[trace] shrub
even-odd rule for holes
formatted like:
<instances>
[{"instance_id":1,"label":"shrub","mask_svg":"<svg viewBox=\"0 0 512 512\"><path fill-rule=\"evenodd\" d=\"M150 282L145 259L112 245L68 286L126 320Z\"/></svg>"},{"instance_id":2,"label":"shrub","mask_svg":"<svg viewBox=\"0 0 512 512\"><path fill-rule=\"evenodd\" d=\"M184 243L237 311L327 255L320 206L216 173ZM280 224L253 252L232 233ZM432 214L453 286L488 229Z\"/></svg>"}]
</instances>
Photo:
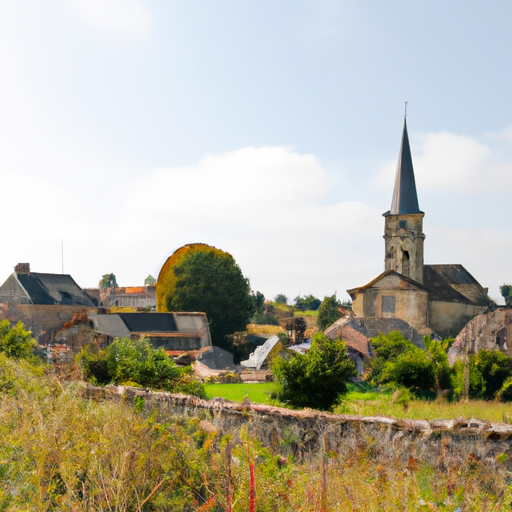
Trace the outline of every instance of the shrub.
<instances>
[{"instance_id":1,"label":"shrub","mask_svg":"<svg viewBox=\"0 0 512 512\"><path fill-rule=\"evenodd\" d=\"M26 330L22 322L20 321L13 327L8 320L0 321L0 351L4 353L9 357L15 359L28 359L34 362L38 359L34 354L34 350L36 346L36 342L32 337L32 333Z\"/></svg>"},{"instance_id":2,"label":"shrub","mask_svg":"<svg viewBox=\"0 0 512 512\"><path fill-rule=\"evenodd\" d=\"M386 363L382 376L382 382L392 382L400 386L404 386L408 388L415 388L419 390L426 391L434 389L436 384L434 372L434 365L426 352L420 349L405 352L399 355L396 361Z\"/></svg>"},{"instance_id":3,"label":"shrub","mask_svg":"<svg viewBox=\"0 0 512 512\"><path fill-rule=\"evenodd\" d=\"M280 325L278 320L275 316L268 314L258 314L253 318L252 323L260 325L276 325L276 326Z\"/></svg>"},{"instance_id":4,"label":"shrub","mask_svg":"<svg viewBox=\"0 0 512 512\"><path fill-rule=\"evenodd\" d=\"M194 379L179 369L173 361L166 354L162 348L154 349L146 339L133 340L126 338L117 338L105 350L94 353L88 346L77 356L77 360L84 370L86 378L97 384L105 384L112 383L119 384L134 383L144 387L148 387L173 391L179 391L200 396L204 396L202 385L192 383Z\"/></svg>"},{"instance_id":5,"label":"shrub","mask_svg":"<svg viewBox=\"0 0 512 512\"><path fill-rule=\"evenodd\" d=\"M470 398L482 398L485 393L486 387L484 379L476 364L476 355L469 355L469 387L468 394ZM454 363L452 370L452 382L454 393L457 397L461 397L465 395L465 361L459 360Z\"/></svg>"},{"instance_id":6,"label":"shrub","mask_svg":"<svg viewBox=\"0 0 512 512\"><path fill-rule=\"evenodd\" d=\"M497 350L486 350L484 349L479 351L476 357L476 364L485 382L485 391L484 396L490 399L494 398L496 394L502 387L507 378L512 377L512 359L501 352Z\"/></svg>"},{"instance_id":7,"label":"shrub","mask_svg":"<svg viewBox=\"0 0 512 512\"><path fill-rule=\"evenodd\" d=\"M512 377L510 377L506 379L497 395L496 395L499 400L505 402L512 401Z\"/></svg>"},{"instance_id":8,"label":"shrub","mask_svg":"<svg viewBox=\"0 0 512 512\"><path fill-rule=\"evenodd\" d=\"M321 333L316 333L313 338L310 350L305 354L291 352L287 360L277 356L272 363L272 370L279 387L278 395L280 400L298 407L310 407L325 410L330 409L341 394L346 392L348 379L358 374L355 366L350 360L347 353L345 344L341 339L331 340Z\"/></svg>"}]
</instances>

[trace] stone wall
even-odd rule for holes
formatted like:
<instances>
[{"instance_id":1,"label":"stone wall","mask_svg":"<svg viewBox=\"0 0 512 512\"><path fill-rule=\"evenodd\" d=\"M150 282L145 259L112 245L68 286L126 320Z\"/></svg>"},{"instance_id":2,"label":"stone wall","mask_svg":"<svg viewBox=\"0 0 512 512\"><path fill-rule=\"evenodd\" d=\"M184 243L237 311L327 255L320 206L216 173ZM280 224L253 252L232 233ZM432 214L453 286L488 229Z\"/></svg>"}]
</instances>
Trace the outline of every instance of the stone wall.
<instances>
[{"instance_id":1,"label":"stone wall","mask_svg":"<svg viewBox=\"0 0 512 512\"><path fill-rule=\"evenodd\" d=\"M76 313L93 312L98 311L94 308L89 308L84 306L66 305L44 305L22 304L10 304L0 303L0 320L6 319L14 323L21 321L39 343L44 344L52 342L57 332L64 327L65 322L70 322Z\"/></svg>"},{"instance_id":2,"label":"stone wall","mask_svg":"<svg viewBox=\"0 0 512 512\"><path fill-rule=\"evenodd\" d=\"M235 442L239 441L240 430L244 425L251 438L256 438L276 453L291 454L301 458L309 458L328 452L344 455L351 451L366 452L366 456L380 458L384 461L400 459L406 466L411 457L442 469L452 463L463 463L469 459L484 461L492 466L498 455L507 454L506 463L512 470L512 425L492 423L479 420L452 420L446 421L400 420L383 417L363 417L344 415L335 415L311 410L297 411L258 404L229 402L222 399L202 400L195 397L124 387L112 387L100 388L87 384L83 391L85 397L101 400L109 399L133 405L136 398L143 399L143 411L156 413L156 417L161 421L168 421L173 417L184 419L197 418L204 429L217 431L219 435L231 434Z\"/></svg>"},{"instance_id":3,"label":"stone wall","mask_svg":"<svg viewBox=\"0 0 512 512\"><path fill-rule=\"evenodd\" d=\"M452 302L432 301L428 301L428 308L429 325L432 331L442 337L456 337L464 326L472 319L486 310L488 306L482 306Z\"/></svg>"}]
</instances>

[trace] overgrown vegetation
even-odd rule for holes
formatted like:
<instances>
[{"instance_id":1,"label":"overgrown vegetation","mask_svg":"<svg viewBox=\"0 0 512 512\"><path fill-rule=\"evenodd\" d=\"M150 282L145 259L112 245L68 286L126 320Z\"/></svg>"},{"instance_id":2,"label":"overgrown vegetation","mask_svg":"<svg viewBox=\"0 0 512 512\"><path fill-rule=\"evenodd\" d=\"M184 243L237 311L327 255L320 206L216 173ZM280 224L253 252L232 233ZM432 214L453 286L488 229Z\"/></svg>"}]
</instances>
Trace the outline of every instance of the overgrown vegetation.
<instances>
[{"instance_id":1,"label":"overgrown vegetation","mask_svg":"<svg viewBox=\"0 0 512 512\"><path fill-rule=\"evenodd\" d=\"M0 436L0 509L7 511L22 510L148 512L180 511L243 512L250 510L304 512L329 511L426 511L431 510L506 511L512 497L503 453L494 461L466 460L464 453L457 460L443 461L434 458L420 461L412 457L405 461L382 451L374 440L361 435L357 443L337 452L313 453L303 452L303 458L297 457L297 439L283 432L283 442L274 448L264 447L242 430L240 444L234 444L229 436L221 438L210 421L165 419L143 413L140 407L123 403L90 401L81 397L79 386L62 382L23 361L17 363L0 354Z\"/></svg>"},{"instance_id":2,"label":"overgrown vegetation","mask_svg":"<svg viewBox=\"0 0 512 512\"><path fill-rule=\"evenodd\" d=\"M170 359L162 348L156 349L144 338L134 341L127 338L116 338L108 347L100 351L93 351L90 346L81 351L76 360L83 369L85 377L95 384L125 384L142 387L147 387L175 392L182 392L202 397L206 397L203 385L185 371L178 368L174 362Z\"/></svg>"},{"instance_id":3,"label":"overgrown vegetation","mask_svg":"<svg viewBox=\"0 0 512 512\"><path fill-rule=\"evenodd\" d=\"M427 337L424 338L425 350L420 349L404 338L399 331L393 331L386 335L380 334L371 341L376 357L372 362L372 371L367 380L374 385L390 385L409 389L418 396L431 397L452 395L456 399L464 397L478 399L495 399L508 400L512 374L512 359L498 350L481 350L476 354L471 354L459 360L450 368L448 364L447 351L451 340L431 340Z\"/></svg>"},{"instance_id":4,"label":"overgrown vegetation","mask_svg":"<svg viewBox=\"0 0 512 512\"><path fill-rule=\"evenodd\" d=\"M17 360L22 359L28 360L34 363L36 362L40 362L34 353L36 346L36 342L32 337L32 333L26 330L22 322L20 321L13 326L8 320L0 321L0 352L4 353L7 357L13 358Z\"/></svg>"}]
</instances>

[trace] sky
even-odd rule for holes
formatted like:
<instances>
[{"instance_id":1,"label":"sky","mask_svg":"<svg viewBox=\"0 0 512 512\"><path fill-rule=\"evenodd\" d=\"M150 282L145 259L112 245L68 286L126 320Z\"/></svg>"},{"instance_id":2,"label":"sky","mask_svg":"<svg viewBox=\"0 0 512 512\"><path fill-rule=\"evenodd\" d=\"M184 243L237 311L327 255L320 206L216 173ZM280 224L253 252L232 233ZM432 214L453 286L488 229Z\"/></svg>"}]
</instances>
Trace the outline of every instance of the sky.
<instances>
[{"instance_id":1,"label":"sky","mask_svg":"<svg viewBox=\"0 0 512 512\"><path fill-rule=\"evenodd\" d=\"M378 0L193 0L0 0L0 216L3 236L0 246L0 281L7 279L17 262L29 262L33 272L70 273L81 287L95 287L103 274L114 272L120 286L140 286L149 273L156 277L167 257L184 244L202 241L232 254L253 288L271 299L281 292L290 298L311 293L319 298L336 293L341 300L349 299L346 290L368 283L384 270L383 214L390 207L406 101L408 126L420 206L425 213L425 263L462 263L500 304L499 285L512 281L512 215L512 3L504 1Z\"/></svg>"}]
</instances>

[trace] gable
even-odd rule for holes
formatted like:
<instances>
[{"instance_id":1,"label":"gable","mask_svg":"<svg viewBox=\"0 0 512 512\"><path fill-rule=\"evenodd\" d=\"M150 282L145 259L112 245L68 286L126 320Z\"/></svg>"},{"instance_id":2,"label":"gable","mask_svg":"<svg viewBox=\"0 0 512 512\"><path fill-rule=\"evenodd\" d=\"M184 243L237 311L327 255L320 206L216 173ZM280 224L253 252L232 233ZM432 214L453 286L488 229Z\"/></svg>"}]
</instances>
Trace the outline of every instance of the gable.
<instances>
[{"instance_id":1,"label":"gable","mask_svg":"<svg viewBox=\"0 0 512 512\"><path fill-rule=\"evenodd\" d=\"M387 270L365 286L353 289L347 291L353 300L358 293L362 293L372 289L377 290L409 290L426 291L426 288L421 284L408 277L391 270Z\"/></svg>"},{"instance_id":2,"label":"gable","mask_svg":"<svg viewBox=\"0 0 512 512\"><path fill-rule=\"evenodd\" d=\"M3 284L0 288L0 303L21 304L30 304L31 302L30 298L26 291L20 283L16 278L15 274L11 274Z\"/></svg>"}]
</instances>

